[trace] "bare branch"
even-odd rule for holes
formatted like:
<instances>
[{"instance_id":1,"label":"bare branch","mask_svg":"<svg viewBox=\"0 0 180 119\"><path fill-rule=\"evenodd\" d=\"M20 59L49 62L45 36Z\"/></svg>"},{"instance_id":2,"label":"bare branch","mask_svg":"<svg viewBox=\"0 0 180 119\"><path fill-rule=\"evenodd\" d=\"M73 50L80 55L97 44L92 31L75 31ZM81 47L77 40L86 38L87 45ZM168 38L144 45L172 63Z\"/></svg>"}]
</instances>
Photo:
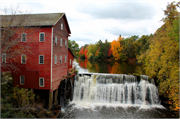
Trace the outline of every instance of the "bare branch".
<instances>
[{"instance_id":1,"label":"bare branch","mask_svg":"<svg viewBox=\"0 0 180 119\"><path fill-rule=\"evenodd\" d=\"M39 32L39 28L37 27L25 26L26 22L30 14L26 14L29 12L27 10L25 14L22 13L24 12L19 11L19 7L18 7L14 10L12 6L11 9L11 15L7 15L8 12L8 9L4 9L4 12L6 15L1 15L1 31L1 62L2 60L2 55L5 54L6 54L6 60L8 60L8 63L1 63L1 67L12 68L17 68L17 65L14 64L13 61L19 62L17 60L18 55L20 58L21 54L22 54L26 52L31 53L31 51L29 45L30 45L35 42L32 41L34 41L33 36L30 35L36 32ZM26 43L26 47L23 47L21 41L21 35L22 33L26 33L26 36L28 36L28 42L24 42Z\"/></svg>"}]
</instances>

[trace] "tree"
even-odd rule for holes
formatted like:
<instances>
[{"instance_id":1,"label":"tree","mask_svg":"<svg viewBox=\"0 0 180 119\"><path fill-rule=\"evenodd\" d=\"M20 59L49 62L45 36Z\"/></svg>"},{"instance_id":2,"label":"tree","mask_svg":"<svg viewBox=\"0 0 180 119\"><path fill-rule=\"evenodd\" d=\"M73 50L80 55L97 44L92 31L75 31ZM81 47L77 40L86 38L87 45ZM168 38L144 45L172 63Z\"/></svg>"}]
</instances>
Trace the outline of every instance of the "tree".
<instances>
[{"instance_id":1,"label":"tree","mask_svg":"<svg viewBox=\"0 0 180 119\"><path fill-rule=\"evenodd\" d=\"M90 44L88 47L88 54L87 52L88 59L91 59L92 60L95 56L97 50L97 46L94 44Z\"/></svg>"},{"instance_id":2,"label":"tree","mask_svg":"<svg viewBox=\"0 0 180 119\"><path fill-rule=\"evenodd\" d=\"M147 74L152 77L158 77L157 81L159 84L159 94L164 96L168 98L173 102L171 108L173 110L177 110L175 111L179 112L179 39L178 41L179 35L179 12L177 11L177 7L179 7L180 2L178 3L173 2L167 5L167 10L164 10L165 14L166 17L164 18L163 19L164 24L159 28L151 38L150 41L150 45L148 50L141 57L140 55L140 59L144 58L144 60L142 60L145 64L146 74Z\"/></svg>"},{"instance_id":3,"label":"tree","mask_svg":"<svg viewBox=\"0 0 180 119\"><path fill-rule=\"evenodd\" d=\"M79 45L73 40L74 41L68 40L68 48L70 48L70 49L73 53L75 56L76 57L80 54L78 53L79 51Z\"/></svg>"},{"instance_id":4,"label":"tree","mask_svg":"<svg viewBox=\"0 0 180 119\"><path fill-rule=\"evenodd\" d=\"M122 55L122 52L121 52L123 49L123 47L120 43L122 39L120 35L117 40L118 41L115 40L111 42L111 46L112 54L115 59L116 60L120 60Z\"/></svg>"},{"instance_id":5,"label":"tree","mask_svg":"<svg viewBox=\"0 0 180 119\"><path fill-rule=\"evenodd\" d=\"M31 34L35 32L38 32L38 27L32 27L26 26L26 20L28 19L29 15L29 14L21 12L17 6L17 10L16 8L15 11L11 8L12 13L10 14L12 15L7 15L9 9L7 9L7 8L3 10L4 14L5 15L1 15L1 66L3 70L17 70L17 68L18 66L14 64L14 62L18 62L17 60L19 56L25 52L27 52L31 53L30 45L33 44L34 40L32 35ZM22 40L26 40L26 37L28 37L29 41L31 41L26 44L26 47L23 46L23 42L20 41ZM24 33L26 34L23 34Z\"/></svg>"},{"instance_id":6,"label":"tree","mask_svg":"<svg viewBox=\"0 0 180 119\"><path fill-rule=\"evenodd\" d=\"M87 59L88 57L88 53L87 55L88 51L88 45L86 43L85 46L84 46L80 49L79 54L82 59L86 59L85 58Z\"/></svg>"}]
</instances>

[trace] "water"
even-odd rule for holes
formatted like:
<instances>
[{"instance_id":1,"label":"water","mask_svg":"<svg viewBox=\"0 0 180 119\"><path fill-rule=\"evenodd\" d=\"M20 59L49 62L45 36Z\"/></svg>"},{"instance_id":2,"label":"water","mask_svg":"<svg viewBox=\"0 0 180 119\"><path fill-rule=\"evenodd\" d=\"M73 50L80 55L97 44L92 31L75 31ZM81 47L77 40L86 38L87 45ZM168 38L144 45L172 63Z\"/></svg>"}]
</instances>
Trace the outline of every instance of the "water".
<instances>
[{"instance_id":1,"label":"water","mask_svg":"<svg viewBox=\"0 0 180 119\"><path fill-rule=\"evenodd\" d=\"M148 79L147 75L145 79L143 75L142 75L140 80L138 83L137 78L137 77L132 75L114 74L115 75L109 74L94 74L90 77L85 75L86 76L80 76L75 80L74 85L74 94L73 101L91 103L108 103L120 105L134 105L138 106L147 105L151 105L155 106L160 104L158 92L158 90L154 83L153 79Z\"/></svg>"},{"instance_id":2,"label":"water","mask_svg":"<svg viewBox=\"0 0 180 119\"><path fill-rule=\"evenodd\" d=\"M160 104L160 98L159 100L158 90L154 83L154 80L145 75L141 75L139 78L135 76L131 75L121 74L108 74L94 73L91 75L80 75L76 77L74 84L74 94L73 101L69 103L68 107L63 110L60 116L62 118L172 118L172 113Z\"/></svg>"},{"instance_id":3,"label":"water","mask_svg":"<svg viewBox=\"0 0 180 119\"><path fill-rule=\"evenodd\" d=\"M86 59L84 60L79 59L78 62L78 63L81 68L80 67L79 72L84 72L88 73L86 72L97 73L103 73L120 74L131 74L135 73L143 75L144 74L145 76L145 72L143 68L143 65L137 65L136 63L130 62L124 63L126 62L114 62L98 61L90 61Z\"/></svg>"}]
</instances>

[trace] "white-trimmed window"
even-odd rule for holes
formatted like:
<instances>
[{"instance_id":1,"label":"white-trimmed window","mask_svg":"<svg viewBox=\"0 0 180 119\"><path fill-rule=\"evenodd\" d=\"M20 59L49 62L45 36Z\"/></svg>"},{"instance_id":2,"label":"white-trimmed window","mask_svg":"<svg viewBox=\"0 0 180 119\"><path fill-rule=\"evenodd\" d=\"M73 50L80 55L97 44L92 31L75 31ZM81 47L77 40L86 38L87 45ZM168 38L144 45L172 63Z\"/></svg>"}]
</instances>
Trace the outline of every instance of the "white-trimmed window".
<instances>
[{"instance_id":1,"label":"white-trimmed window","mask_svg":"<svg viewBox=\"0 0 180 119\"><path fill-rule=\"evenodd\" d=\"M67 59L65 54L65 62L66 64L66 59Z\"/></svg>"},{"instance_id":2,"label":"white-trimmed window","mask_svg":"<svg viewBox=\"0 0 180 119\"><path fill-rule=\"evenodd\" d=\"M55 46L57 46L57 36L55 36Z\"/></svg>"},{"instance_id":3,"label":"white-trimmed window","mask_svg":"<svg viewBox=\"0 0 180 119\"><path fill-rule=\"evenodd\" d=\"M3 54L2 57L2 63L6 63L6 54Z\"/></svg>"},{"instance_id":4,"label":"white-trimmed window","mask_svg":"<svg viewBox=\"0 0 180 119\"><path fill-rule=\"evenodd\" d=\"M54 58L54 64L57 64L57 55L55 55Z\"/></svg>"},{"instance_id":5,"label":"white-trimmed window","mask_svg":"<svg viewBox=\"0 0 180 119\"><path fill-rule=\"evenodd\" d=\"M60 46L62 46L62 38L60 38Z\"/></svg>"},{"instance_id":6,"label":"white-trimmed window","mask_svg":"<svg viewBox=\"0 0 180 119\"><path fill-rule=\"evenodd\" d=\"M21 75L20 78L20 84L23 85L25 84L25 76Z\"/></svg>"},{"instance_id":7,"label":"white-trimmed window","mask_svg":"<svg viewBox=\"0 0 180 119\"><path fill-rule=\"evenodd\" d=\"M61 30L63 30L63 23L61 23Z\"/></svg>"},{"instance_id":8,"label":"white-trimmed window","mask_svg":"<svg viewBox=\"0 0 180 119\"><path fill-rule=\"evenodd\" d=\"M26 33L22 33L21 36L21 42L26 42Z\"/></svg>"},{"instance_id":9,"label":"white-trimmed window","mask_svg":"<svg viewBox=\"0 0 180 119\"><path fill-rule=\"evenodd\" d=\"M70 60L70 67L71 65L71 58Z\"/></svg>"},{"instance_id":10,"label":"white-trimmed window","mask_svg":"<svg viewBox=\"0 0 180 119\"><path fill-rule=\"evenodd\" d=\"M39 42L44 42L45 40L45 33L40 33L39 36Z\"/></svg>"},{"instance_id":11,"label":"white-trimmed window","mask_svg":"<svg viewBox=\"0 0 180 119\"><path fill-rule=\"evenodd\" d=\"M22 64L26 64L26 55L21 55L21 62Z\"/></svg>"},{"instance_id":12,"label":"white-trimmed window","mask_svg":"<svg viewBox=\"0 0 180 119\"><path fill-rule=\"evenodd\" d=\"M44 64L44 55L39 55L39 64Z\"/></svg>"},{"instance_id":13,"label":"white-trimmed window","mask_svg":"<svg viewBox=\"0 0 180 119\"><path fill-rule=\"evenodd\" d=\"M39 85L40 87L44 87L44 78L39 78Z\"/></svg>"},{"instance_id":14,"label":"white-trimmed window","mask_svg":"<svg viewBox=\"0 0 180 119\"><path fill-rule=\"evenodd\" d=\"M67 40L65 40L65 48L67 45Z\"/></svg>"},{"instance_id":15,"label":"white-trimmed window","mask_svg":"<svg viewBox=\"0 0 180 119\"><path fill-rule=\"evenodd\" d=\"M62 63L62 55L60 55L60 63Z\"/></svg>"}]
</instances>

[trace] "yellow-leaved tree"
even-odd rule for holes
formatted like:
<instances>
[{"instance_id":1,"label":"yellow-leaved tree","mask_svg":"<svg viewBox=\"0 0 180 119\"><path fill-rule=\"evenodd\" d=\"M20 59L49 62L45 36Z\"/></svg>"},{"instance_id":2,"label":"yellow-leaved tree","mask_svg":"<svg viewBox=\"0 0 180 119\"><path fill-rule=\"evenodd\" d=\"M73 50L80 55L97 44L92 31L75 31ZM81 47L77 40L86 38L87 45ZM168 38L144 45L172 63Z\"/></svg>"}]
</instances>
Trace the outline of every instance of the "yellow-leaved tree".
<instances>
[{"instance_id":1,"label":"yellow-leaved tree","mask_svg":"<svg viewBox=\"0 0 180 119\"><path fill-rule=\"evenodd\" d=\"M171 2L173 3L168 4L167 6L167 10L164 10L166 16L163 20L164 24L156 31L154 35L150 40L150 46L146 53L141 56L140 60L144 61L145 64L146 74L152 77L157 77L157 81L159 85L159 94L163 96L168 98L172 102L171 109L176 111L179 112L179 32L179 13L176 8L179 7L179 3Z\"/></svg>"}]
</instances>

